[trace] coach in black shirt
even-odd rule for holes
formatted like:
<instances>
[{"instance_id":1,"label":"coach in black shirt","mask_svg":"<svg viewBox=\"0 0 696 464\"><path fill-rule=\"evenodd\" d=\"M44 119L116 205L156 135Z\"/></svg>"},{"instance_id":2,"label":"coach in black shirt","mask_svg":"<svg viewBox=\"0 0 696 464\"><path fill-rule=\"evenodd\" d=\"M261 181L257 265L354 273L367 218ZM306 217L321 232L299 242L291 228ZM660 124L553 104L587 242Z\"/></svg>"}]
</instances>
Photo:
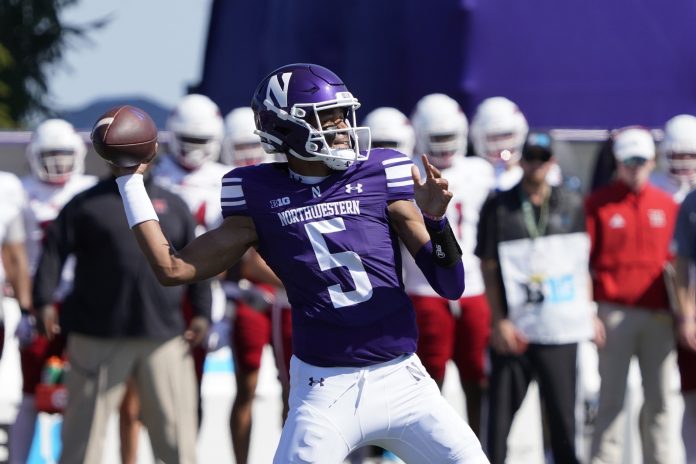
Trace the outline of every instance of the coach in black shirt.
<instances>
[{"instance_id":1,"label":"coach in black shirt","mask_svg":"<svg viewBox=\"0 0 696 464\"><path fill-rule=\"evenodd\" d=\"M66 381L69 397L62 429L63 448L61 462L101 462L103 441L109 415L120 406L129 377L133 377L142 400L142 418L149 431L155 457L165 462L195 462L197 415L196 381L188 343L184 340L183 299L189 298L195 316L189 333L192 342L200 342L210 317L211 289L208 281L187 286L165 287L159 284L129 228L116 183L110 176L70 201L49 228L34 282L33 295L35 307L39 309L49 336L60 330L68 333L67 351L70 368ZM148 180L147 187L162 226L175 248L181 248L194 238L195 222L183 200ZM74 285L60 309L60 329L55 322L55 310L51 303L64 263L70 254L76 259Z\"/></svg>"},{"instance_id":2,"label":"coach in black shirt","mask_svg":"<svg viewBox=\"0 0 696 464\"><path fill-rule=\"evenodd\" d=\"M507 451L506 443L513 419L525 396L531 379L538 380L541 398L548 420L554 462L571 464L579 462L575 446L575 421L576 362L578 342L590 339L593 335L592 304L588 269L589 239L585 231L583 203L580 195L564 188L548 185L547 175L554 162L550 137L543 133L531 133L524 147L520 164L524 172L521 181L509 191L498 192L485 203L480 216L476 253L481 259L481 265L492 317L490 346L491 373L489 393L488 456L492 464L504 464Z\"/></svg>"}]
</instances>

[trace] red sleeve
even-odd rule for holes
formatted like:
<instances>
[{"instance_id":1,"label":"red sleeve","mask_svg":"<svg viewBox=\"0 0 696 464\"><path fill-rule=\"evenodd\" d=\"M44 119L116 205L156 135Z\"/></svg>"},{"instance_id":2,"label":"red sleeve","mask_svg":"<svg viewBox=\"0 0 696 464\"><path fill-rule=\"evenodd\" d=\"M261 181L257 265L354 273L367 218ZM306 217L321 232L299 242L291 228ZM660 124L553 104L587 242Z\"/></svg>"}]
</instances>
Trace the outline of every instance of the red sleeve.
<instances>
[{"instance_id":1,"label":"red sleeve","mask_svg":"<svg viewBox=\"0 0 696 464\"><path fill-rule=\"evenodd\" d=\"M586 230L590 239L590 267L592 267L597 248L598 233L597 229L596 206L595 195L590 195L585 202L585 212Z\"/></svg>"}]
</instances>

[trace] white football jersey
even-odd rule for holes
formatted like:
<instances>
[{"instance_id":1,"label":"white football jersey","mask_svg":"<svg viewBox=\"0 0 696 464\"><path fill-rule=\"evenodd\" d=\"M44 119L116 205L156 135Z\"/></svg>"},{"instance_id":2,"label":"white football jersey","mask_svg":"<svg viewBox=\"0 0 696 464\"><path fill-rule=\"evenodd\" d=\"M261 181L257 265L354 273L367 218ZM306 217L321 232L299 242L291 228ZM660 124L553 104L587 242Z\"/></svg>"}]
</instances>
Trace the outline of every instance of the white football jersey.
<instances>
[{"instance_id":1,"label":"white football jersey","mask_svg":"<svg viewBox=\"0 0 696 464\"><path fill-rule=\"evenodd\" d=\"M457 157L451 167L441 171L443 176L449 183L449 190L453 193L453 197L448 207L447 218L463 252L462 259L465 271L465 290L463 296L468 297L482 294L485 290L480 268L480 260L474 254L480 210L491 190L495 189L495 179L493 167L489 162L479 157ZM404 266L404 282L407 293L414 295L437 296L437 293L433 290L409 253L405 250L402 254Z\"/></svg>"},{"instance_id":2,"label":"white football jersey","mask_svg":"<svg viewBox=\"0 0 696 464\"><path fill-rule=\"evenodd\" d=\"M28 237L27 244L27 251L32 275L38 263L46 226L57 217L62 208L77 194L95 185L98 180L96 176L73 174L65 184L60 185L43 182L32 175L25 176L21 180L27 199L27 206L24 211L25 225Z\"/></svg>"},{"instance_id":3,"label":"white football jersey","mask_svg":"<svg viewBox=\"0 0 696 464\"><path fill-rule=\"evenodd\" d=\"M21 215L25 204L25 195L20 181L15 175L7 172L0 172L0 200L1 204L0 211L0 244L4 243L7 238L8 226ZM0 284L4 282L5 271L0 258Z\"/></svg>"},{"instance_id":4,"label":"white football jersey","mask_svg":"<svg viewBox=\"0 0 696 464\"><path fill-rule=\"evenodd\" d=\"M196 233L201 233L216 227L222 222L222 216L220 200L221 196L222 178L231 168L218 162L206 162L197 170L189 171L180 166L171 156L164 156L153 170L153 175L156 183L182 197L188 205L190 210L200 226Z\"/></svg>"}]
</instances>

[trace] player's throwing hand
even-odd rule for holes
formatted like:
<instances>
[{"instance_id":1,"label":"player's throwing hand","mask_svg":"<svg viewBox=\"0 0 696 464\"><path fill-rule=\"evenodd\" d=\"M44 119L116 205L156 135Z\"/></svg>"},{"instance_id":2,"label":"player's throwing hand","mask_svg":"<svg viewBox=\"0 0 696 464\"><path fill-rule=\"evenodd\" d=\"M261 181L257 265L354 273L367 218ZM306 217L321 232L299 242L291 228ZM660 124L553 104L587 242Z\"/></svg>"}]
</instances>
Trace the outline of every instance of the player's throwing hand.
<instances>
[{"instance_id":1,"label":"player's throwing hand","mask_svg":"<svg viewBox=\"0 0 696 464\"><path fill-rule=\"evenodd\" d=\"M448 181L441 177L440 171L429 162L427 155L423 154L421 158L426 174L425 180L421 182L420 172L416 166L412 166L412 176L414 183L415 197L416 203L422 212L430 216L439 217L444 216L448 205L453 195L448 189Z\"/></svg>"}]
</instances>

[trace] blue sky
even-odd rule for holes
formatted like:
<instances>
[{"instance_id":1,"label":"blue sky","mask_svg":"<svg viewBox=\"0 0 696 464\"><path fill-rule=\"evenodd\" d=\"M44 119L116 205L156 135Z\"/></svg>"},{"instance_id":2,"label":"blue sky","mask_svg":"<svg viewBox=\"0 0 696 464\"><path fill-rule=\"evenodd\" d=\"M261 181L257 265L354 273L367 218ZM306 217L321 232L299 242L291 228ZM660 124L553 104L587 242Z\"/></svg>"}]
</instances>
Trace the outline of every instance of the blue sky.
<instances>
[{"instance_id":1,"label":"blue sky","mask_svg":"<svg viewBox=\"0 0 696 464\"><path fill-rule=\"evenodd\" d=\"M170 108L185 94L187 85L198 82L201 74L208 23L212 0L120 0L116 2L105 2L101 0L79 0L77 4L64 10L62 17L63 22L81 24L105 16L113 17L111 23L104 28L90 34L91 42L78 42L65 53L64 61L54 72L49 84L51 95L58 109L74 109L97 99L130 96L145 97Z\"/></svg>"}]
</instances>

